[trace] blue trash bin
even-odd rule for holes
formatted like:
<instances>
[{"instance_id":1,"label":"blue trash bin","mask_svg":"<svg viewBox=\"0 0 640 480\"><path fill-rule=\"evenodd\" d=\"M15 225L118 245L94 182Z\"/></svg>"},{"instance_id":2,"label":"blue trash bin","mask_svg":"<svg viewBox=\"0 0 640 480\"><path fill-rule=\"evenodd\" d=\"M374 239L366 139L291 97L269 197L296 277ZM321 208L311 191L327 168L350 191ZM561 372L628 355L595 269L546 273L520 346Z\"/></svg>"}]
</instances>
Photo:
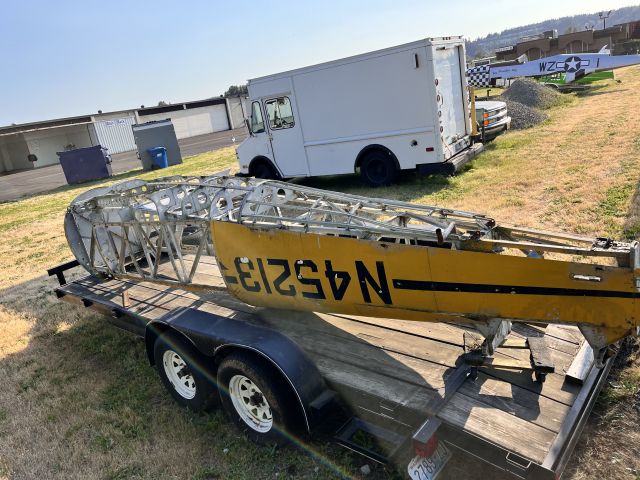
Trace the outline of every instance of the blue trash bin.
<instances>
[{"instance_id":1,"label":"blue trash bin","mask_svg":"<svg viewBox=\"0 0 640 480\"><path fill-rule=\"evenodd\" d=\"M167 151L165 147L160 146L158 147L154 147L147 150L151 157L153 163L156 167L161 169L168 167L168 160Z\"/></svg>"},{"instance_id":2,"label":"blue trash bin","mask_svg":"<svg viewBox=\"0 0 640 480\"><path fill-rule=\"evenodd\" d=\"M98 145L96 146L82 148L61 152L57 152L67 183L71 185L89 181L107 178L112 176L111 160L106 148Z\"/></svg>"}]
</instances>

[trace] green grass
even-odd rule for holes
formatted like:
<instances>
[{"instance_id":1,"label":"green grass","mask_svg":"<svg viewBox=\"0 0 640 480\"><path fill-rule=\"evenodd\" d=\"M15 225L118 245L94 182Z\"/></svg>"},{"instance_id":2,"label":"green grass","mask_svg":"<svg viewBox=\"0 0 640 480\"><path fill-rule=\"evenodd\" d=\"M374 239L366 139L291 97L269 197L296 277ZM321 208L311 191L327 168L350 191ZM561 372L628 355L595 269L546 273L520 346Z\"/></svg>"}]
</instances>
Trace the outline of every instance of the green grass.
<instances>
[{"instance_id":1,"label":"green grass","mask_svg":"<svg viewBox=\"0 0 640 480\"><path fill-rule=\"evenodd\" d=\"M607 388L604 389L598 401L605 405L608 404L623 402L634 402L636 396L640 396L640 368L631 368L633 369L621 370L617 378L611 380Z\"/></svg>"},{"instance_id":2,"label":"green grass","mask_svg":"<svg viewBox=\"0 0 640 480\"><path fill-rule=\"evenodd\" d=\"M604 217L624 217L626 213L628 203L634 190L634 185L629 183L627 184L617 185L608 189L604 198L599 205L601 213Z\"/></svg>"}]
</instances>

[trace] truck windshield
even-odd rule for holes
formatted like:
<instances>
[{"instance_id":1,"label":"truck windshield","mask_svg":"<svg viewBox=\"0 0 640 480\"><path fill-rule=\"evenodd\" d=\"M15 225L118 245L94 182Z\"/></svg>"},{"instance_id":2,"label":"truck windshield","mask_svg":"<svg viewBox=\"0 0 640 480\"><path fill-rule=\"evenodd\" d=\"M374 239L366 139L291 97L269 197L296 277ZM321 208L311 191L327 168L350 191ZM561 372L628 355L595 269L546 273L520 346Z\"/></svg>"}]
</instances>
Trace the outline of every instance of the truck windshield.
<instances>
[{"instance_id":1,"label":"truck windshield","mask_svg":"<svg viewBox=\"0 0 640 480\"><path fill-rule=\"evenodd\" d=\"M255 134L265 132L265 127L261 107L259 102L252 102L251 127L251 132Z\"/></svg>"}]
</instances>

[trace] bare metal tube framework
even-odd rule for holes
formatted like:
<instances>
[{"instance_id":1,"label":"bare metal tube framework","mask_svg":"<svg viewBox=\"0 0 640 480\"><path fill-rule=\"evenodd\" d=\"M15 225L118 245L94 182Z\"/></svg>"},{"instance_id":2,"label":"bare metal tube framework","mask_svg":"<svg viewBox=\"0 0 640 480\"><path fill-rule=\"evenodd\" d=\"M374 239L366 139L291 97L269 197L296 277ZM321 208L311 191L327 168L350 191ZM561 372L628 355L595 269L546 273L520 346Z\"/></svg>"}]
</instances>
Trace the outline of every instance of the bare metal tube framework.
<instances>
[{"instance_id":1,"label":"bare metal tube framework","mask_svg":"<svg viewBox=\"0 0 640 480\"><path fill-rule=\"evenodd\" d=\"M490 355L505 339L512 321L577 324L601 361L607 346L626 335L638 333L638 297L639 244L503 225L482 214L320 190L289 183L218 175L207 177L169 177L151 181L134 180L86 191L70 204L65 220L65 231L70 248L81 265L94 275L162 283L189 289L225 289L242 300L253 305L431 321L450 321L475 324L484 336L483 352ZM276 297L271 289L276 273L270 259L277 253L281 261L290 262L297 274L290 282L303 281L306 274L318 273L319 283L336 281L319 274L322 265L335 269L336 257L345 258L344 275L359 280L363 298L356 298L360 291L346 288L341 297L311 298L299 287L303 295ZM214 281L205 268L216 261L225 284ZM238 278L255 275L252 288L243 290ZM369 295L365 287L382 285L390 292Z\"/></svg>"}]
</instances>

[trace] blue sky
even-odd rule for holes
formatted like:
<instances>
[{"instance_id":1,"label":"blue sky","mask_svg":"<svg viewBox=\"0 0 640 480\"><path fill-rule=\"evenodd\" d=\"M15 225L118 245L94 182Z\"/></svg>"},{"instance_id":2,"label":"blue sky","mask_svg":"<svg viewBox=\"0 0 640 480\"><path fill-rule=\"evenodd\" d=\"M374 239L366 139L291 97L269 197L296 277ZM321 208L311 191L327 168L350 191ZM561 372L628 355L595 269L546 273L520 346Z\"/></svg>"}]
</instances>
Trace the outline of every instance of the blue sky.
<instances>
[{"instance_id":1,"label":"blue sky","mask_svg":"<svg viewBox=\"0 0 640 480\"><path fill-rule=\"evenodd\" d=\"M230 84L242 84L246 79L406 42L429 36L458 35L473 38L508 28L551 18L637 4L639 0L486 0L482 1L452 0L339 1L335 0L289 2L264 0L257 3L249 0L236 2L156 0L150 1L0 0L0 125L33 121L105 111L155 105L161 100L173 102L205 98L222 94Z\"/></svg>"}]
</instances>

